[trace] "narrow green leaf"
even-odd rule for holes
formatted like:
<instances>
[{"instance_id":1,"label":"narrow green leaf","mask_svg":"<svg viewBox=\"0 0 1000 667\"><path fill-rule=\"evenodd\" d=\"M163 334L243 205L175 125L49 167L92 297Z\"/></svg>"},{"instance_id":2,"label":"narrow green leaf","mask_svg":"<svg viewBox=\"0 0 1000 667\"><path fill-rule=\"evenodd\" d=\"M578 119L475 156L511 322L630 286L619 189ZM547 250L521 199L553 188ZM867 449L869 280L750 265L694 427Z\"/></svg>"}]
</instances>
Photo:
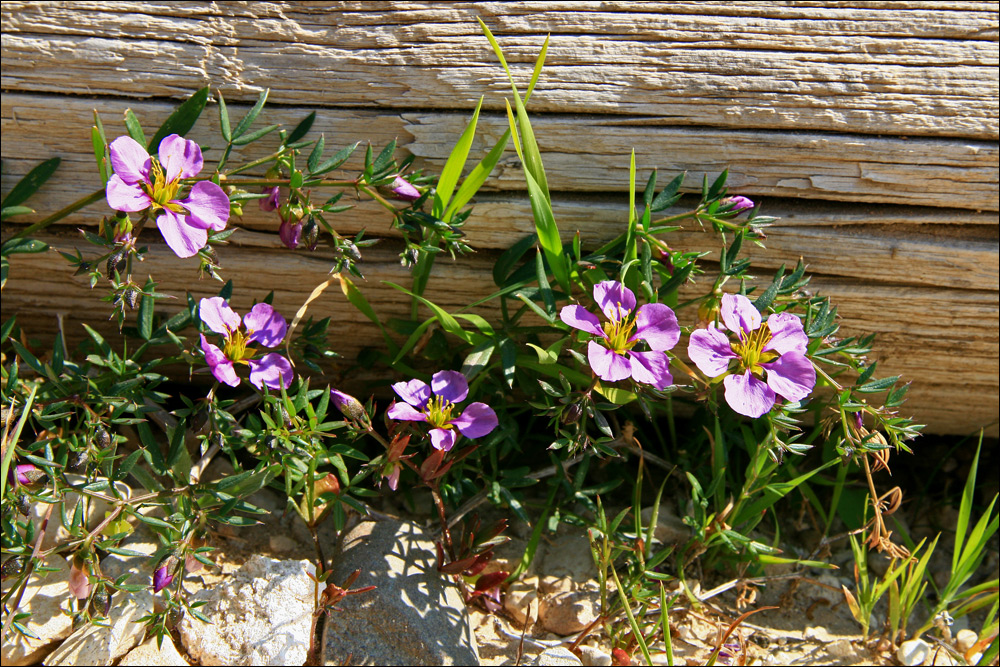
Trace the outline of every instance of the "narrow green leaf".
<instances>
[{"instance_id":1,"label":"narrow green leaf","mask_svg":"<svg viewBox=\"0 0 1000 667\"><path fill-rule=\"evenodd\" d=\"M537 235L531 235L522 238L501 254L494 265L493 272L494 283L499 287L504 287L514 268L524 255L537 241Z\"/></svg>"},{"instance_id":2,"label":"narrow green leaf","mask_svg":"<svg viewBox=\"0 0 1000 667\"><path fill-rule=\"evenodd\" d=\"M93 152L103 185L105 186L110 177L110 167L106 153L107 148L103 138L102 133L97 126L93 126L91 130L91 137Z\"/></svg>"},{"instance_id":3,"label":"narrow green leaf","mask_svg":"<svg viewBox=\"0 0 1000 667\"><path fill-rule=\"evenodd\" d=\"M442 219L446 222L450 221L454 214L469 202L486 180L499 161L511 137L510 130L507 130L484 158L466 177L446 210Z\"/></svg>"},{"instance_id":4,"label":"narrow green leaf","mask_svg":"<svg viewBox=\"0 0 1000 667\"><path fill-rule=\"evenodd\" d=\"M325 146L325 136L321 134L309 156L307 162L307 167L310 174L316 173L321 163L322 156Z\"/></svg>"},{"instance_id":5,"label":"narrow green leaf","mask_svg":"<svg viewBox=\"0 0 1000 667\"><path fill-rule=\"evenodd\" d=\"M210 88L206 87L197 91L187 100L180 105L176 109L159 128L147 146L147 150L152 153L157 150L162 139L172 134L183 136L187 134L197 121L207 102Z\"/></svg>"},{"instance_id":6,"label":"narrow green leaf","mask_svg":"<svg viewBox=\"0 0 1000 667\"><path fill-rule=\"evenodd\" d=\"M1 208L8 208L20 205L35 193L53 174L61 163L61 158L55 157L44 161L34 167L23 177L14 186L0 204Z\"/></svg>"},{"instance_id":7,"label":"narrow green leaf","mask_svg":"<svg viewBox=\"0 0 1000 667\"><path fill-rule=\"evenodd\" d=\"M983 435L981 430L979 442L962 494L957 521L953 554L952 572L956 572L963 550L963 544L967 537L966 533L970 520L973 506L975 487Z\"/></svg>"},{"instance_id":8,"label":"narrow green leaf","mask_svg":"<svg viewBox=\"0 0 1000 667\"><path fill-rule=\"evenodd\" d=\"M8 474L17 443L23 430L25 424L29 418L38 386L37 384L32 384L29 394L26 400L17 424L6 443L6 450L3 454L2 465L2 471L0 471L0 498L6 498L6 489ZM17 343L12 338L11 343Z\"/></svg>"},{"instance_id":9,"label":"narrow green leaf","mask_svg":"<svg viewBox=\"0 0 1000 667\"><path fill-rule=\"evenodd\" d=\"M4 256L15 254L32 254L42 252L48 249L49 246L45 243L36 239L22 238L12 238L3 243L0 253Z\"/></svg>"},{"instance_id":10,"label":"narrow green leaf","mask_svg":"<svg viewBox=\"0 0 1000 667\"><path fill-rule=\"evenodd\" d=\"M231 143L232 137L230 119L227 106L222 93L220 89L218 92L218 104L219 110L220 130L223 138L227 143Z\"/></svg>"},{"instance_id":11,"label":"narrow green leaf","mask_svg":"<svg viewBox=\"0 0 1000 667\"><path fill-rule=\"evenodd\" d=\"M444 330L458 337L468 344L477 344L470 333L465 331L454 317L444 309L425 298L412 292L397 284L387 281L383 281L383 283L408 295L415 298L430 309L442 326Z\"/></svg>"},{"instance_id":12,"label":"narrow green leaf","mask_svg":"<svg viewBox=\"0 0 1000 667\"><path fill-rule=\"evenodd\" d=\"M487 365L495 349L495 345L493 340L487 340L474 347L465 358L461 370L462 374L470 381Z\"/></svg>"},{"instance_id":13,"label":"narrow green leaf","mask_svg":"<svg viewBox=\"0 0 1000 667\"><path fill-rule=\"evenodd\" d=\"M234 139L242 136L256 119L260 113L264 105L269 94L269 89L265 89L260 94L257 101L248 113L244 116L233 130L231 135Z\"/></svg>"},{"instance_id":14,"label":"narrow green leaf","mask_svg":"<svg viewBox=\"0 0 1000 667\"><path fill-rule=\"evenodd\" d=\"M143 290L144 294L140 302L137 314L137 322L139 334L141 338L148 341L152 337L153 327L153 320L155 299L152 295L155 288L155 283L148 277Z\"/></svg>"},{"instance_id":15,"label":"narrow green leaf","mask_svg":"<svg viewBox=\"0 0 1000 667\"><path fill-rule=\"evenodd\" d=\"M141 145L146 145L147 141L141 125L132 110L129 108L124 111L124 121L128 135L134 140Z\"/></svg>"},{"instance_id":16,"label":"narrow green leaf","mask_svg":"<svg viewBox=\"0 0 1000 667\"><path fill-rule=\"evenodd\" d=\"M474 138L483 97L480 97L471 119L453 148L445 165L441 172L435 191L434 203L432 212L435 217L442 218L466 163Z\"/></svg>"},{"instance_id":17,"label":"narrow green leaf","mask_svg":"<svg viewBox=\"0 0 1000 667\"><path fill-rule=\"evenodd\" d=\"M395 354L399 349L384 327L380 319L368 301L361 292L348 277L341 274L339 278L341 285L342 291L349 302L370 320L377 325L391 354Z\"/></svg>"},{"instance_id":18,"label":"narrow green leaf","mask_svg":"<svg viewBox=\"0 0 1000 667\"><path fill-rule=\"evenodd\" d=\"M318 166L316 170L312 171L311 175L318 175L323 174L339 167L347 160L361 142L357 142L354 144L346 147L337 152L335 155L325 162Z\"/></svg>"},{"instance_id":19,"label":"narrow green leaf","mask_svg":"<svg viewBox=\"0 0 1000 667\"><path fill-rule=\"evenodd\" d=\"M286 145L290 145L293 144L306 136L314 123L316 116L316 112L312 111L301 121L296 126L288 136L286 140Z\"/></svg>"},{"instance_id":20,"label":"narrow green leaf","mask_svg":"<svg viewBox=\"0 0 1000 667\"><path fill-rule=\"evenodd\" d=\"M524 98L524 102L526 105L530 98L542 70L547 53L547 50L549 42L549 35L547 35L544 42L541 50L536 60L532 76Z\"/></svg>"},{"instance_id":21,"label":"narrow green leaf","mask_svg":"<svg viewBox=\"0 0 1000 667\"><path fill-rule=\"evenodd\" d=\"M236 138L232 140L233 145L245 145L257 140L279 128L279 124L272 124Z\"/></svg>"},{"instance_id":22,"label":"narrow green leaf","mask_svg":"<svg viewBox=\"0 0 1000 667\"><path fill-rule=\"evenodd\" d=\"M33 213L36 210L27 206L19 205L20 206L5 207L0 210L0 220L6 220L12 217Z\"/></svg>"},{"instance_id":23,"label":"narrow green leaf","mask_svg":"<svg viewBox=\"0 0 1000 667\"><path fill-rule=\"evenodd\" d=\"M372 170L373 174L379 174L389 168L393 161L397 142L395 137L377 156L372 164Z\"/></svg>"},{"instance_id":24,"label":"narrow green leaf","mask_svg":"<svg viewBox=\"0 0 1000 667\"><path fill-rule=\"evenodd\" d=\"M501 363L503 375L508 387L512 388L515 376L517 361L517 350L516 343L508 338L504 338L499 344L501 356Z\"/></svg>"}]
</instances>

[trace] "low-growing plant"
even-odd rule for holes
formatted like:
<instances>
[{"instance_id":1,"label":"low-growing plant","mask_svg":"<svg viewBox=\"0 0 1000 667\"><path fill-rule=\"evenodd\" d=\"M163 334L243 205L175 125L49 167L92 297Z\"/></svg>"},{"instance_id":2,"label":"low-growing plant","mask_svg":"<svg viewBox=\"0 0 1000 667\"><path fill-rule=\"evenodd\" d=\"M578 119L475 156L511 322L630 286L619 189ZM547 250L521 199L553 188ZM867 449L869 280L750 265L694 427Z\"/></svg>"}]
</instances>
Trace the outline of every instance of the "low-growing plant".
<instances>
[{"instance_id":1,"label":"low-growing plant","mask_svg":"<svg viewBox=\"0 0 1000 667\"><path fill-rule=\"evenodd\" d=\"M662 186L655 168L643 179L633 150L621 233L599 243L560 230L527 105L544 67L546 40L523 96L497 42L484 24L482 29L510 80L509 129L468 172L481 101L436 180L395 159L395 141L379 151L367 145L360 172L352 178L332 178L362 143L351 144L327 158L324 137L309 139L314 113L288 132L275 124L252 129L265 110L268 92L234 125L220 90L216 96L221 148L210 166L198 144L186 138L209 101L208 87L194 94L148 139L136 115L124 112L125 134L110 141L97 114L91 133L102 189L18 232L3 244L3 280L19 278L9 256L49 249L37 236L53 223L104 198L114 211L81 234L91 250L60 251L74 271L101 288L121 331L114 341L90 327L78 351L68 349L64 330L44 352L11 316L3 324L3 573L14 582L4 597L5 631L28 632L18 605L30 577L51 558L70 558L75 611L83 622L99 622L111 612L113 597L149 586L162 600L144 622L162 637L183 612L205 618L186 593L185 574L212 563L214 525L251 526L263 512L251 499L262 488L278 490L315 539L317 621L353 591L351 581L334 582L318 531L325 520L342 532L352 512L364 517L381 495L427 489L439 524L438 571L461 585L467 602L498 610L503 583L526 571L543 533L565 522L587 527L601 583L601 617L578 640L600 627L624 653L664 651L672 663L669 611L678 605L701 603L685 583L693 571L734 573L751 600L750 578L770 564L833 567L819 560L781 554L781 509L789 497L803 496L828 534L849 475L867 482L872 516L861 539L853 535L858 587L852 610L867 634L873 605L888 591L895 639L924 595L926 563L936 543L909 551L892 540L884 520L899 503L901 491L879 494L871 475L916 436L920 427L899 413L908 385L876 375L872 336L840 338L836 307L810 290L804 262L758 278L742 250L764 243L772 219L755 202L727 191L727 171L704 179L694 199L682 199L683 173ZM499 255L492 269L496 291L453 311L426 298L426 289L438 256L465 254L469 205L511 142L522 164L536 230ZM290 253L322 249L331 273L289 322L263 293L241 317L229 304L240 285L224 280L226 245L244 205L254 203L280 217L279 236ZM336 232L345 191L378 202L401 237L400 262L411 271L410 285L387 284L410 298L410 318L390 319L365 295L363 251L377 239ZM332 316L305 319L317 295L334 283L382 335L381 348L364 351L364 365L387 378L381 389L365 400L313 380L341 360L326 337ZM996 585L963 590L997 527L992 505L967 537L972 489L967 485L952 575L932 613L961 614L996 603ZM137 263L148 260L151 222L174 253L223 285L215 297L163 293L152 277L140 280ZM513 572L486 570L507 524L483 526L471 513L488 501L533 524L524 556ZM105 575L101 563L106 556L135 557L128 536L141 528L159 541L149 582ZM661 500L676 502L691 533L687 542L668 548L654 537ZM58 166L51 160L32 171L3 201L4 218L31 212L23 205ZM683 224L699 224L719 239L719 260L675 247L670 236ZM896 558L886 577L873 581L864 565L868 548ZM263 157L236 164L239 148L278 137ZM628 477L630 505L608 518L604 507ZM235 472L212 481L202 478L214 457L228 458ZM644 521L644 477L655 490L651 520ZM712 661L733 650L726 642L745 614L721 636ZM183 367L215 378L211 385L184 382ZM167 317L156 304L177 295L182 305ZM88 505L108 508L94 527Z\"/></svg>"}]
</instances>

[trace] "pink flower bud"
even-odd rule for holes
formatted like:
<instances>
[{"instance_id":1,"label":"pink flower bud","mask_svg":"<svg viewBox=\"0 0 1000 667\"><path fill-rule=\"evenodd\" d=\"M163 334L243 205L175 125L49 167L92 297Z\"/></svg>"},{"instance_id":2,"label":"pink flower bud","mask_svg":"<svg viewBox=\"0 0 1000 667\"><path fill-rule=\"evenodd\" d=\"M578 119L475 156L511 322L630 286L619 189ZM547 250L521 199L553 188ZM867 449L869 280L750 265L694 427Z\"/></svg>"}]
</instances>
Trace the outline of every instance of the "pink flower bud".
<instances>
[{"instance_id":1,"label":"pink flower bud","mask_svg":"<svg viewBox=\"0 0 1000 667\"><path fill-rule=\"evenodd\" d=\"M269 194L267 197L258 200L258 204L261 211L268 212L276 210L280 204L280 190L279 186L274 186L270 188L264 188L263 193Z\"/></svg>"},{"instance_id":2,"label":"pink flower bud","mask_svg":"<svg viewBox=\"0 0 1000 667\"><path fill-rule=\"evenodd\" d=\"M78 599L85 599L90 596L91 586L89 579L88 569L85 561L81 558L75 557L72 562L69 580L69 588L71 593Z\"/></svg>"},{"instance_id":3,"label":"pink flower bud","mask_svg":"<svg viewBox=\"0 0 1000 667\"><path fill-rule=\"evenodd\" d=\"M725 198L720 202L723 206L732 205L732 210L738 212L753 208L755 204L753 201L746 197L742 196L733 196Z\"/></svg>"},{"instance_id":4,"label":"pink flower bud","mask_svg":"<svg viewBox=\"0 0 1000 667\"><path fill-rule=\"evenodd\" d=\"M154 592L158 593L172 583L174 576L168 572L168 565L165 564L160 567L154 572L153 581Z\"/></svg>"},{"instance_id":5,"label":"pink flower bud","mask_svg":"<svg viewBox=\"0 0 1000 667\"><path fill-rule=\"evenodd\" d=\"M331 389L331 399L338 410L351 420L360 421L367 417L364 407L356 398L348 394L335 389Z\"/></svg>"},{"instance_id":6,"label":"pink flower bud","mask_svg":"<svg viewBox=\"0 0 1000 667\"><path fill-rule=\"evenodd\" d=\"M414 201L420 198L421 194L414 186L401 176L397 176L389 188L396 199L404 201Z\"/></svg>"}]
</instances>

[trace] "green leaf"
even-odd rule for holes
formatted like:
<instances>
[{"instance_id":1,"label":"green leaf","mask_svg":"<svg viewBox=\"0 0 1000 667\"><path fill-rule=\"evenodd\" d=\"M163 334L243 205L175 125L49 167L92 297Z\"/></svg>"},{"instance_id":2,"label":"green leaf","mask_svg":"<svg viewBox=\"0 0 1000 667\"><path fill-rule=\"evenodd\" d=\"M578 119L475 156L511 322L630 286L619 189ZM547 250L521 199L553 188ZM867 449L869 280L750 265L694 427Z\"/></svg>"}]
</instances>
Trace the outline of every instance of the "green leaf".
<instances>
[{"instance_id":1,"label":"green leaf","mask_svg":"<svg viewBox=\"0 0 1000 667\"><path fill-rule=\"evenodd\" d=\"M269 93L269 89L265 89L260 94L257 101L248 113L244 116L233 130L232 135L233 139L241 137L249 128L259 115L265 103Z\"/></svg>"},{"instance_id":2,"label":"green leaf","mask_svg":"<svg viewBox=\"0 0 1000 667\"><path fill-rule=\"evenodd\" d=\"M495 343L491 340L487 340L474 347L466 357L463 363L461 370L466 379L471 381L488 363L495 349Z\"/></svg>"},{"instance_id":3,"label":"green leaf","mask_svg":"<svg viewBox=\"0 0 1000 667\"><path fill-rule=\"evenodd\" d=\"M494 283L499 287L504 287L508 280L515 266L521 259L528 249L532 247L537 241L537 235L529 235L514 243L510 248L503 252L496 262L493 269L493 275Z\"/></svg>"},{"instance_id":4,"label":"green leaf","mask_svg":"<svg viewBox=\"0 0 1000 667\"><path fill-rule=\"evenodd\" d=\"M398 347L389 335L378 316L370 304L361 292L348 277L341 274L338 276L341 284L341 289L348 301L371 321L377 325L391 354L396 354Z\"/></svg>"},{"instance_id":5,"label":"green leaf","mask_svg":"<svg viewBox=\"0 0 1000 667\"><path fill-rule=\"evenodd\" d=\"M233 145L245 145L257 140L279 128L279 124L272 124L236 138L232 140Z\"/></svg>"},{"instance_id":6,"label":"green leaf","mask_svg":"<svg viewBox=\"0 0 1000 667\"><path fill-rule=\"evenodd\" d=\"M155 299L153 295L156 284L148 277L143 290L144 294L139 305L137 315L137 322L139 334L141 338L148 341L152 337L153 329L153 320Z\"/></svg>"},{"instance_id":7,"label":"green leaf","mask_svg":"<svg viewBox=\"0 0 1000 667\"><path fill-rule=\"evenodd\" d=\"M538 80L545 61L550 36L547 35L536 61L531 79L524 98L524 102L526 105L530 97Z\"/></svg>"},{"instance_id":8,"label":"green leaf","mask_svg":"<svg viewBox=\"0 0 1000 667\"><path fill-rule=\"evenodd\" d=\"M292 144L305 137L311 128L316 118L316 112L312 111L301 121L299 122L286 139L286 145Z\"/></svg>"},{"instance_id":9,"label":"green leaf","mask_svg":"<svg viewBox=\"0 0 1000 667\"><path fill-rule=\"evenodd\" d=\"M24 238L13 238L3 243L0 252L4 257L13 254L28 254L39 253L47 250L49 246L45 243L36 239Z\"/></svg>"},{"instance_id":10,"label":"green leaf","mask_svg":"<svg viewBox=\"0 0 1000 667\"><path fill-rule=\"evenodd\" d=\"M53 174L61 163L61 158L55 157L44 161L32 168L10 191L0 204L0 208L6 209L20 205L35 193Z\"/></svg>"},{"instance_id":11,"label":"green leaf","mask_svg":"<svg viewBox=\"0 0 1000 667\"><path fill-rule=\"evenodd\" d=\"M478 342L473 335L465 331L454 317L444 309L425 298L412 292L397 284L387 281L383 281L383 283L408 295L416 299L429 308L438 320L444 330L458 337L465 342L474 346Z\"/></svg>"},{"instance_id":12,"label":"green leaf","mask_svg":"<svg viewBox=\"0 0 1000 667\"><path fill-rule=\"evenodd\" d=\"M617 405L625 405L638 399L636 394L632 392L598 382L595 387L597 391L611 402Z\"/></svg>"},{"instance_id":13,"label":"green leaf","mask_svg":"<svg viewBox=\"0 0 1000 667\"><path fill-rule=\"evenodd\" d=\"M231 143L232 137L230 119L227 106L222 93L220 89L218 92L218 104L219 110L220 130L223 138L227 143Z\"/></svg>"},{"instance_id":14,"label":"green leaf","mask_svg":"<svg viewBox=\"0 0 1000 667\"><path fill-rule=\"evenodd\" d=\"M441 173L435 189L434 203L432 213L435 217L442 218L466 163L474 138L483 97L480 97L471 119L452 150Z\"/></svg>"},{"instance_id":15,"label":"green leaf","mask_svg":"<svg viewBox=\"0 0 1000 667\"><path fill-rule=\"evenodd\" d=\"M311 175L318 175L323 174L339 167L347 160L361 142L357 142L354 144L346 147L337 152L335 155L325 162L318 166L316 170L311 170Z\"/></svg>"},{"instance_id":16,"label":"green leaf","mask_svg":"<svg viewBox=\"0 0 1000 667\"><path fill-rule=\"evenodd\" d=\"M467 204L485 182L500 159L511 137L510 130L507 130L488 153L466 177L446 210L442 219L446 222L450 221L456 212Z\"/></svg>"},{"instance_id":17,"label":"green leaf","mask_svg":"<svg viewBox=\"0 0 1000 667\"><path fill-rule=\"evenodd\" d=\"M319 168L325 146L325 138L323 134L321 134L309 156L307 162L307 167L310 173L315 173Z\"/></svg>"},{"instance_id":18,"label":"green leaf","mask_svg":"<svg viewBox=\"0 0 1000 667\"><path fill-rule=\"evenodd\" d=\"M372 164L372 174L379 174L389 168L393 161L397 142L395 137L378 155Z\"/></svg>"},{"instance_id":19,"label":"green leaf","mask_svg":"<svg viewBox=\"0 0 1000 667\"><path fill-rule=\"evenodd\" d=\"M21 206L4 207L0 213L0 220L6 220L11 217L33 213L36 210L27 206L19 205Z\"/></svg>"},{"instance_id":20,"label":"green leaf","mask_svg":"<svg viewBox=\"0 0 1000 667\"><path fill-rule=\"evenodd\" d=\"M162 139L172 134L183 136L187 134L197 121L207 102L210 88L206 87L197 91L187 100L180 105L176 109L161 126L150 141L147 148L150 153L156 152Z\"/></svg>"},{"instance_id":21,"label":"green leaf","mask_svg":"<svg viewBox=\"0 0 1000 667\"><path fill-rule=\"evenodd\" d=\"M130 108L125 110L124 115L124 121L128 135L139 144L144 146L147 142L144 132L137 118Z\"/></svg>"},{"instance_id":22,"label":"green leaf","mask_svg":"<svg viewBox=\"0 0 1000 667\"><path fill-rule=\"evenodd\" d=\"M650 204L650 210L655 212L662 210L672 205L679 197L678 192L686 175L686 172L682 172L675 177L664 189L661 193L654 198Z\"/></svg>"}]
</instances>

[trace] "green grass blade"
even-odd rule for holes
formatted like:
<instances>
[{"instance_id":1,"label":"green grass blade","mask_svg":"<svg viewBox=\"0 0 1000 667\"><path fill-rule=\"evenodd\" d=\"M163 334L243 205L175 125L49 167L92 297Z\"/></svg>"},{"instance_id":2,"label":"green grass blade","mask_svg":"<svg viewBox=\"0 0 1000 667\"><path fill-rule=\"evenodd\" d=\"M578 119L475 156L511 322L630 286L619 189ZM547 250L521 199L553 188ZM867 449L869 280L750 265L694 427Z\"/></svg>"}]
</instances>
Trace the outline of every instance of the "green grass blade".
<instances>
[{"instance_id":1,"label":"green grass blade","mask_svg":"<svg viewBox=\"0 0 1000 667\"><path fill-rule=\"evenodd\" d=\"M549 42L549 36L547 35L535 64L532 76L524 98L524 102L526 105L530 98L541 72L547 54L547 50Z\"/></svg>"},{"instance_id":2,"label":"green grass blade","mask_svg":"<svg viewBox=\"0 0 1000 667\"><path fill-rule=\"evenodd\" d=\"M456 212L466 205L484 183L499 161L511 137L511 131L507 130L489 152L466 177L448 206L442 219L446 222L450 221Z\"/></svg>"},{"instance_id":3,"label":"green grass blade","mask_svg":"<svg viewBox=\"0 0 1000 667\"><path fill-rule=\"evenodd\" d=\"M399 285L388 281L383 281L383 283L408 295L418 300L430 309L445 330L471 345L477 344L481 341L482 337L477 334L473 334L464 330L456 319L449 313L438 305L423 297L414 293Z\"/></svg>"},{"instance_id":4,"label":"green grass blade","mask_svg":"<svg viewBox=\"0 0 1000 667\"><path fill-rule=\"evenodd\" d=\"M453 148L445 165L441 172L435 191L434 203L432 211L434 216L441 218L446 209L466 163L474 138L481 107L483 102L483 97L480 97L471 119Z\"/></svg>"},{"instance_id":5,"label":"green grass blade","mask_svg":"<svg viewBox=\"0 0 1000 667\"><path fill-rule=\"evenodd\" d=\"M981 451L983 434L981 430L979 442L962 495L956 529L952 568L953 572L957 569L962 551L972 510L979 458Z\"/></svg>"},{"instance_id":6,"label":"green grass blade","mask_svg":"<svg viewBox=\"0 0 1000 667\"><path fill-rule=\"evenodd\" d=\"M26 401L20 417L13 433L7 434L9 436L7 440L4 444L5 450L2 462L2 477L0 477L0 498L5 497L8 475L8 473L16 446L26 422L31 413L31 409L37 390L37 385L33 385Z\"/></svg>"}]
</instances>

